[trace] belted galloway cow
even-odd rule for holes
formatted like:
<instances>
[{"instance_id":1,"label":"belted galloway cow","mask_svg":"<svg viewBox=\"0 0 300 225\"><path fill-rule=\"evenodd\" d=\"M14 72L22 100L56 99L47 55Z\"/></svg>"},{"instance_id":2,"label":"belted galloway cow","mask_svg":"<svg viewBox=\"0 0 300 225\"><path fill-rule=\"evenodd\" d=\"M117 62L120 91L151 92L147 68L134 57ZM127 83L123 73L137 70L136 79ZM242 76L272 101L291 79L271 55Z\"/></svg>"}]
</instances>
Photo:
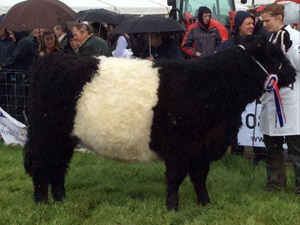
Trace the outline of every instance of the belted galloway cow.
<instances>
[{"instance_id":1,"label":"belted galloway cow","mask_svg":"<svg viewBox=\"0 0 300 225\"><path fill-rule=\"evenodd\" d=\"M247 104L252 102L262 94L264 83L269 73L277 74L279 87L287 86L295 81L295 71L283 54L277 47L263 38L252 37L237 39L238 45L227 51L205 58L197 60L152 62L138 59L97 58L59 54L51 54L43 57L36 63L31 80L30 95L28 141L24 149L24 158L25 168L32 178L34 187L34 201L48 203L48 187L51 186L52 197L56 201L61 201L66 197L65 184L65 176L76 144L80 143L101 156L114 160L131 161L145 161L161 159L165 162L167 196L166 205L169 210L178 210L178 190L185 177L189 176L197 195L198 204L205 205L211 201L205 184L211 162L221 158L241 125L241 115Z\"/></svg>"}]
</instances>

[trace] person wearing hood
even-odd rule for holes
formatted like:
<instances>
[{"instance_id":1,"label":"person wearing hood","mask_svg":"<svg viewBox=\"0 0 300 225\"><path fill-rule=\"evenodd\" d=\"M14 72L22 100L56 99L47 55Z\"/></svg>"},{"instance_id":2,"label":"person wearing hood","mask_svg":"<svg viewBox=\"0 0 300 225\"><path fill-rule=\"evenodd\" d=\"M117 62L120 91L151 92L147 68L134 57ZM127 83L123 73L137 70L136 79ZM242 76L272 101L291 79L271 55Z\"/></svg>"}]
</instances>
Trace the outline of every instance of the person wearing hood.
<instances>
[{"instance_id":1,"label":"person wearing hood","mask_svg":"<svg viewBox=\"0 0 300 225\"><path fill-rule=\"evenodd\" d=\"M198 22L193 24L189 26L184 36L181 46L182 50L193 58L197 58L201 57L202 58L213 54L216 52L216 48L221 44L222 40L221 36L217 28L210 24L211 14L211 10L205 6L201 6L198 11Z\"/></svg>"},{"instance_id":2,"label":"person wearing hood","mask_svg":"<svg viewBox=\"0 0 300 225\"><path fill-rule=\"evenodd\" d=\"M2 62L6 60L11 54L15 47L15 43L9 38L9 34L6 28L4 28L0 26L0 62ZM0 107L6 111L7 111L7 86L7 74L5 73L1 73L1 70L0 73ZM1 20L1 16L0 18Z\"/></svg>"},{"instance_id":3,"label":"person wearing hood","mask_svg":"<svg viewBox=\"0 0 300 225\"><path fill-rule=\"evenodd\" d=\"M4 68L6 69L23 70L30 70L30 68L32 64L35 57L36 51L36 47L30 38L27 37L26 32L16 32L9 30L8 31L9 35L12 40L16 45L15 49L14 49L9 57L7 57L4 61L0 62L0 70Z\"/></svg>"},{"instance_id":4,"label":"person wearing hood","mask_svg":"<svg viewBox=\"0 0 300 225\"><path fill-rule=\"evenodd\" d=\"M253 35L266 36L268 38L270 37L271 33L267 31L267 30L263 25L263 23L261 19L260 20L260 15L258 14L260 14L257 10L253 9L250 9L246 11L248 12L248 13L252 15L255 19L255 23L253 33Z\"/></svg>"},{"instance_id":5,"label":"person wearing hood","mask_svg":"<svg viewBox=\"0 0 300 225\"><path fill-rule=\"evenodd\" d=\"M11 115L20 122L25 123L26 119L24 115L26 110L24 103L25 99L24 92L27 92L25 82L29 77L29 73L23 71L25 70L29 71L34 60L36 52L36 47L32 40L28 37L26 32L15 32L8 29L9 36L16 45L15 49L12 51L11 55L7 57L4 61L0 62L0 70L5 69L15 70L6 73L8 86L7 84L6 89L7 87L6 93L8 98L6 103L10 106L5 110Z\"/></svg>"},{"instance_id":6,"label":"person wearing hood","mask_svg":"<svg viewBox=\"0 0 300 225\"><path fill-rule=\"evenodd\" d=\"M234 21L234 36L228 39L228 40L224 42L217 48L217 52L221 52L225 51L229 49L235 45L235 38L239 36L249 36L253 34L254 29L255 19L250 13L243 11L238 11L235 16Z\"/></svg>"},{"instance_id":7,"label":"person wearing hood","mask_svg":"<svg viewBox=\"0 0 300 225\"><path fill-rule=\"evenodd\" d=\"M255 19L252 15L247 12L243 11L238 11L235 16L234 21L234 36L230 38L226 41L221 44L217 49L217 52L222 52L227 50L231 48L236 45L235 43L235 39L240 36L249 36L253 34ZM232 140L231 147L231 151L234 153L242 154L244 151L244 146L239 146L238 143L238 139L236 135ZM256 158L255 161L257 160Z\"/></svg>"}]
</instances>

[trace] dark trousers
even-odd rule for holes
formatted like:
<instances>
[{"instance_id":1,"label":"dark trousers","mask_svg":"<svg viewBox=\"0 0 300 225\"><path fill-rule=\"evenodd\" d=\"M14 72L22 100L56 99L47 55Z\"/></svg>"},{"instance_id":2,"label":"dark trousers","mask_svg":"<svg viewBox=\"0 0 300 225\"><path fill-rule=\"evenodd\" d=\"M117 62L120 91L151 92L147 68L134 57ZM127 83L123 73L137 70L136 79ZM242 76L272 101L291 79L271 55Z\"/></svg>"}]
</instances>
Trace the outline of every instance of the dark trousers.
<instances>
[{"instance_id":1,"label":"dark trousers","mask_svg":"<svg viewBox=\"0 0 300 225\"><path fill-rule=\"evenodd\" d=\"M288 147L288 152L289 156L292 161L295 175L295 190L297 194L300 194L300 135L286 136L272 136L264 135L264 140L267 150L266 164L267 174L267 179L266 188L269 190L276 190L282 187L286 186L286 175L285 158L283 148L284 139L285 139Z\"/></svg>"}]
</instances>

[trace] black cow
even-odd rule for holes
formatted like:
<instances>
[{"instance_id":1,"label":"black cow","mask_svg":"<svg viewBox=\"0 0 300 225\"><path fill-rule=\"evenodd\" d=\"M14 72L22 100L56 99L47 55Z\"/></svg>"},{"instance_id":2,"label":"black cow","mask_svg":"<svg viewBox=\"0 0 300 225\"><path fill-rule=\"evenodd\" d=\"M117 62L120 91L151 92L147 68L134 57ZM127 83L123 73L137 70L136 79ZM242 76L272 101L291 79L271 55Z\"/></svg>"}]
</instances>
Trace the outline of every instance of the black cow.
<instances>
[{"instance_id":1,"label":"black cow","mask_svg":"<svg viewBox=\"0 0 300 225\"><path fill-rule=\"evenodd\" d=\"M210 201L206 186L206 180L210 163L221 158L241 125L241 115L247 104L252 102L262 94L264 83L268 72L278 74L280 87L286 86L295 81L295 72L281 51L265 39L253 37L239 40L242 45L203 59L187 61L164 61L152 63L146 60L106 58L95 58L54 54L43 57L36 65L31 81L29 116L28 142L24 149L25 170L32 176L34 187L34 198L36 202L48 202L48 188L50 184L53 200L58 201L65 199L65 175L75 147L79 142L103 156L111 159L129 161L145 161L160 158L164 160L166 168L167 192L166 206L170 210L178 210L178 188L188 174L197 194L198 204L206 205Z\"/></svg>"}]
</instances>

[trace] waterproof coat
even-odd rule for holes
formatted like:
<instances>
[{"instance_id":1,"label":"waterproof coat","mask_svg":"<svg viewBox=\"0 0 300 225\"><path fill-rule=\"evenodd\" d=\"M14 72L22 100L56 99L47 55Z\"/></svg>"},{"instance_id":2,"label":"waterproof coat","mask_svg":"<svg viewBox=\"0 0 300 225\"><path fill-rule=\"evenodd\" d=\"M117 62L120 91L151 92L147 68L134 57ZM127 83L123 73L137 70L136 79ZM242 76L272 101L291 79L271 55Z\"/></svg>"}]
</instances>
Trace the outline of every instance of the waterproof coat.
<instances>
[{"instance_id":1,"label":"waterproof coat","mask_svg":"<svg viewBox=\"0 0 300 225\"><path fill-rule=\"evenodd\" d=\"M216 48L221 44L222 40L222 38L217 28L212 25L207 29L202 29L199 22L193 24L188 27L188 29L185 34L182 42L181 45L182 50L192 57L196 58L195 54L197 53L195 52L200 52L201 54L200 58L205 57L213 54L216 52Z\"/></svg>"},{"instance_id":2,"label":"waterproof coat","mask_svg":"<svg viewBox=\"0 0 300 225\"><path fill-rule=\"evenodd\" d=\"M0 62L2 62L6 60L11 54L15 47L15 43L8 37L10 36L6 36L3 40L0 40Z\"/></svg>"},{"instance_id":3,"label":"waterproof coat","mask_svg":"<svg viewBox=\"0 0 300 225\"><path fill-rule=\"evenodd\" d=\"M24 70L30 70L30 68L34 60L34 58L36 54L36 47L32 40L25 36L23 37L22 37L18 40L17 41L16 47L14 49L11 53L4 61L0 62L0 66L5 69Z\"/></svg>"},{"instance_id":4,"label":"waterproof coat","mask_svg":"<svg viewBox=\"0 0 300 225\"><path fill-rule=\"evenodd\" d=\"M285 87L280 89L281 99L282 97L283 106L286 117L286 124L281 128L277 117L275 104L274 95L273 91L265 93L261 98L262 108L260 118L260 131L264 134L271 136L281 136L296 135L300 135L300 37L300 32L291 28L289 25L285 29L289 32L290 38L293 42L292 46L291 46L286 53L285 46L281 46L284 53L294 67L297 73L296 82L290 87Z\"/></svg>"},{"instance_id":5,"label":"waterproof coat","mask_svg":"<svg viewBox=\"0 0 300 225\"><path fill-rule=\"evenodd\" d=\"M103 55L108 57L111 56L112 56L112 54L106 41L101 38L94 35L90 35L85 42L82 43L79 47L79 54L87 56L97 56L95 57L101 56Z\"/></svg>"},{"instance_id":6,"label":"waterproof coat","mask_svg":"<svg viewBox=\"0 0 300 225\"><path fill-rule=\"evenodd\" d=\"M156 60L166 59L169 60L184 60L184 58L179 47L177 45L175 40L170 38L169 39L163 40L162 44L156 47L151 46L151 54L154 58ZM149 55L149 49L147 48L144 53L143 58L147 58Z\"/></svg>"}]
</instances>

